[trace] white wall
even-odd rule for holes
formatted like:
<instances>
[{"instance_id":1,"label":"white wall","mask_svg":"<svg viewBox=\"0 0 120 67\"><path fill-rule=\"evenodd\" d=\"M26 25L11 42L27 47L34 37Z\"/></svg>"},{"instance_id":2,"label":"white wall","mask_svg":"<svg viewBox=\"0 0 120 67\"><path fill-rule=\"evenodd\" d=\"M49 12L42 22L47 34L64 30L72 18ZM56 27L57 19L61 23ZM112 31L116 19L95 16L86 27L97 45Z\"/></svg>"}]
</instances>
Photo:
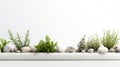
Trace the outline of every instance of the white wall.
<instances>
[{"instance_id":1,"label":"white wall","mask_svg":"<svg viewBox=\"0 0 120 67\"><path fill-rule=\"evenodd\" d=\"M10 29L14 32L18 32L22 33L26 31L28 29L30 29L31 35L31 41L32 41L31 45L33 45L37 44L40 39L44 39L44 36L47 34L54 40L59 42L59 46L64 49L65 48L69 45L73 45L76 46L76 45L80 39L81 35L83 35L85 34L89 36L93 34L97 34L102 35L103 31L104 30L111 29L115 29L116 31L120 31L119 29L120 27L119 22L120 24L120 7L119 0L0 0L0 38L4 38L8 39L8 35L7 30Z\"/></svg>"}]
</instances>

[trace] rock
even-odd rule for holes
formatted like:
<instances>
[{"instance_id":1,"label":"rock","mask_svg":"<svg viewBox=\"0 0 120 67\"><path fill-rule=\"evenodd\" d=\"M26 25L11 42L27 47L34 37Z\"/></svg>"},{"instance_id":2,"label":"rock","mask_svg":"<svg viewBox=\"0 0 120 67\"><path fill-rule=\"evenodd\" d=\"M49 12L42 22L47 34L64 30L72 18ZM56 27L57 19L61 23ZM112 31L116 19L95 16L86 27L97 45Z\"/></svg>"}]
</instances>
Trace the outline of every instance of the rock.
<instances>
[{"instance_id":1,"label":"rock","mask_svg":"<svg viewBox=\"0 0 120 67\"><path fill-rule=\"evenodd\" d=\"M8 44L4 46L3 51L6 52L13 52L17 51L17 49L15 45L11 44Z\"/></svg>"},{"instance_id":2,"label":"rock","mask_svg":"<svg viewBox=\"0 0 120 67\"><path fill-rule=\"evenodd\" d=\"M75 52L75 48L71 46L67 47L68 48L64 51L66 52L69 53L71 53Z\"/></svg>"},{"instance_id":3,"label":"rock","mask_svg":"<svg viewBox=\"0 0 120 67\"><path fill-rule=\"evenodd\" d=\"M116 54L117 53L120 53L120 49L116 48L118 49L115 49Z\"/></svg>"},{"instance_id":4,"label":"rock","mask_svg":"<svg viewBox=\"0 0 120 67\"><path fill-rule=\"evenodd\" d=\"M31 47L31 52L36 52L36 48L35 47Z\"/></svg>"},{"instance_id":5,"label":"rock","mask_svg":"<svg viewBox=\"0 0 120 67\"><path fill-rule=\"evenodd\" d=\"M11 50L12 49L8 46L4 46L4 47L3 51L6 52L10 52Z\"/></svg>"},{"instance_id":6,"label":"rock","mask_svg":"<svg viewBox=\"0 0 120 67\"><path fill-rule=\"evenodd\" d=\"M21 50L23 53L30 52L32 52L32 48L28 46L24 47L22 47Z\"/></svg>"},{"instance_id":7,"label":"rock","mask_svg":"<svg viewBox=\"0 0 120 67\"><path fill-rule=\"evenodd\" d=\"M59 53L63 53L64 51L57 47L57 52Z\"/></svg>"},{"instance_id":8,"label":"rock","mask_svg":"<svg viewBox=\"0 0 120 67\"><path fill-rule=\"evenodd\" d=\"M75 52L78 52L78 49L75 49Z\"/></svg>"},{"instance_id":9,"label":"rock","mask_svg":"<svg viewBox=\"0 0 120 67\"><path fill-rule=\"evenodd\" d=\"M21 51L19 50L15 51L18 53L21 53Z\"/></svg>"},{"instance_id":10,"label":"rock","mask_svg":"<svg viewBox=\"0 0 120 67\"><path fill-rule=\"evenodd\" d=\"M80 51L83 53L85 53L87 51L84 49Z\"/></svg>"},{"instance_id":11,"label":"rock","mask_svg":"<svg viewBox=\"0 0 120 67\"><path fill-rule=\"evenodd\" d=\"M17 52L19 50L16 48L11 48L11 51L9 52Z\"/></svg>"},{"instance_id":12,"label":"rock","mask_svg":"<svg viewBox=\"0 0 120 67\"><path fill-rule=\"evenodd\" d=\"M118 44L114 49L116 53L120 53L120 46Z\"/></svg>"},{"instance_id":13,"label":"rock","mask_svg":"<svg viewBox=\"0 0 120 67\"><path fill-rule=\"evenodd\" d=\"M107 48L102 45L98 48L98 53L103 54L107 53L108 52L108 48Z\"/></svg>"},{"instance_id":14,"label":"rock","mask_svg":"<svg viewBox=\"0 0 120 67\"><path fill-rule=\"evenodd\" d=\"M116 49L112 48L108 51L111 52L115 52L115 50Z\"/></svg>"},{"instance_id":15,"label":"rock","mask_svg":"<svg viewBox=\"0 0 120 67\"><path fill-rule=\"evenodd\" d=\"M95 50L91 48L91 49L86 50L90 53L93 53L94 51Z\"/></svg>"}]
</instances>

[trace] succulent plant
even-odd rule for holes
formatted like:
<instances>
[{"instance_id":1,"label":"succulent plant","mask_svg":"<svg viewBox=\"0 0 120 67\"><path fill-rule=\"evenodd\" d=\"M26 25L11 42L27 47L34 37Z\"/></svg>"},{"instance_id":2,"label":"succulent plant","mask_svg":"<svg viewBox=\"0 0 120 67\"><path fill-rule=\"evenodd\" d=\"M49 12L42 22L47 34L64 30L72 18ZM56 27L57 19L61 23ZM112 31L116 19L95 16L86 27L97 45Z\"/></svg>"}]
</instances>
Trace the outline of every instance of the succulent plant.
<instances>
[{"instance_id":1,"label":"succulent plant","mask_svg":"<svg viewBox=\"0 0 120 67\"><path fill-rule=\"evenodd\" d=\"M81 39L78 45L78 52L82 52L81 51L86 49L87 47L85 39L86 35L84 35Z\"/></svg>"},{"instance_id":2,"label":"succulent plant","mask_svg":"<svg viewBox=\"0 0 120 67\"><path fill-rule=\"evenodd\" d=\"M87 49L94 49L94 51L97 51L100 46L100 41L97 35L96 37L92 37L88 40L87 45Z\"/></svg>"},{"instance_id":3,"label":"succulent plant","mask_svg":"<svg viewBox=\"0 0 120 67\"><path fill-rule=\"evenodd\" d=\"M2 53L3 51L4 46L8 44L10 41L8 41L4 39L0 39L0 48Z\"/></svg>"},{"instance_id":4,"label":"succulent plant","mask_svg":"<svg viewBox=\"0 0 120 67\"><path fill-rule=\"evenodd\" d=\"M113 48L118 42L119 38L118 37L118 33L113 30L113 31L112 33L109 29L108 31L104 32L104 34L102 38L102 44L109 49Z\"/></svg>"},{"instance_id":5,"label":"succulent plant","mask_svg":"<svg viewBox=\"0 0 120 67\"><path fill-rule=\"evenodd\" d=\"M14 44L15 46L16 44L17 49L20 50L21 50L22 46L23 47L29 46L30 41L29 36L29 30L26 31L28 32L26 32L24 40L22 40L20 35L18 34L17 33L16 38L10 30L8 30L9 36L11 37L9 37Z\"/></svg>"},{"instance_id":6,"label":"succulent plant","mask_svg":"<svg viewBox=\"0 0 120 67\"><path fill-rule=\"evenodd\" d=\"M37 52L47 52L48 53L53 52L57 52L57 42L53 43L55 42L51 41L50 37L46 35L45 40L44 42L44 40L40 40L40 43L39 41L38 45L35 46Z\"/></svg>"}]
</instances>

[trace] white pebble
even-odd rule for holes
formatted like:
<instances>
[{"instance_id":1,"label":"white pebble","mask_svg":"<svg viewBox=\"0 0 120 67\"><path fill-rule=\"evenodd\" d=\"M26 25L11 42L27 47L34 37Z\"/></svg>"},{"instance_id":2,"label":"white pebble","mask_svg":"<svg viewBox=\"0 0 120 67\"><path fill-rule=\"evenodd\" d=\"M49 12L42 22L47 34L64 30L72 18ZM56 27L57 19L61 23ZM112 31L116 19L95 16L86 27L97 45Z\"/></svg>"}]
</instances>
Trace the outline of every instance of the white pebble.
<instances>
[{"instance_id":1,"label":"white pebble","mask_svg":"<svg viewBox=\"0 0 120 67\"><path fill-rule=\"evenodd\" d=\"M30 52L32 51L31 47L22 47L21 50L23 53Z\"/></svg>"},{"instance_id":2,"label":"white pebble","mask_svg":"<svg viewBox=\"0 0 120 67\"><path fill-rule=\"evenodd\" d=\"M71 46L67 47L68 48L64 51L66 52L69 53L71 53L75 52L75 48Z\"/></svg>"},{"instance_id":3,"label":"white pebble","mask_svg":"<svg viewBox=\"0 0 120 67\"><path fill-rule=\"evenodd\" d=\"M17 50L16 46L14 44L10 44L10 43L6 45L5 45L3 49L4 52L15 52L15 50Z\"/></svg>"},{"instance_id":4,"label":"white pebble","mask_svg":"<svg viewBox=\"0 0 120 67\"><path fill-rule=\"evenodd\" d=\"M102 45L98 48L98 53L103 54L107 53L108 52L108 48L107 48Z\"/></svg>"},{"instance_id":5,"label":"white pebble","mask_svg":"<svg viewBox=\"0 0 120 67\"><path fill-rule=\"evenodd\" d=\"M93 53L94 51L94 49L90 48L92 49L88 49L89 54L90 53Z\"/></svg>"}]
</instances>

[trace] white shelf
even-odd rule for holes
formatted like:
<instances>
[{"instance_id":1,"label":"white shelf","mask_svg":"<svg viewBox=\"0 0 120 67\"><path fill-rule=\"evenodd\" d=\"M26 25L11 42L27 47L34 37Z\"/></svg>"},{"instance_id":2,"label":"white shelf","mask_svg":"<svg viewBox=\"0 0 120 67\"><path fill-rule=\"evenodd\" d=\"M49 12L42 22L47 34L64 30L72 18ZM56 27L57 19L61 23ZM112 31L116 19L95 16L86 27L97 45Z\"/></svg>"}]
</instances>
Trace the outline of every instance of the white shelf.
<instances>
[{"instance_id":1,"label":"white shelf","mask_svg":"<svg viewBox=\"0 0 120 67\"><path fill-rule=\"evenodd\" d=\"M108 53L104 54L94 53L0 53L0 60L120 60L120 53Z\"/></svg>"}]
</instances>

